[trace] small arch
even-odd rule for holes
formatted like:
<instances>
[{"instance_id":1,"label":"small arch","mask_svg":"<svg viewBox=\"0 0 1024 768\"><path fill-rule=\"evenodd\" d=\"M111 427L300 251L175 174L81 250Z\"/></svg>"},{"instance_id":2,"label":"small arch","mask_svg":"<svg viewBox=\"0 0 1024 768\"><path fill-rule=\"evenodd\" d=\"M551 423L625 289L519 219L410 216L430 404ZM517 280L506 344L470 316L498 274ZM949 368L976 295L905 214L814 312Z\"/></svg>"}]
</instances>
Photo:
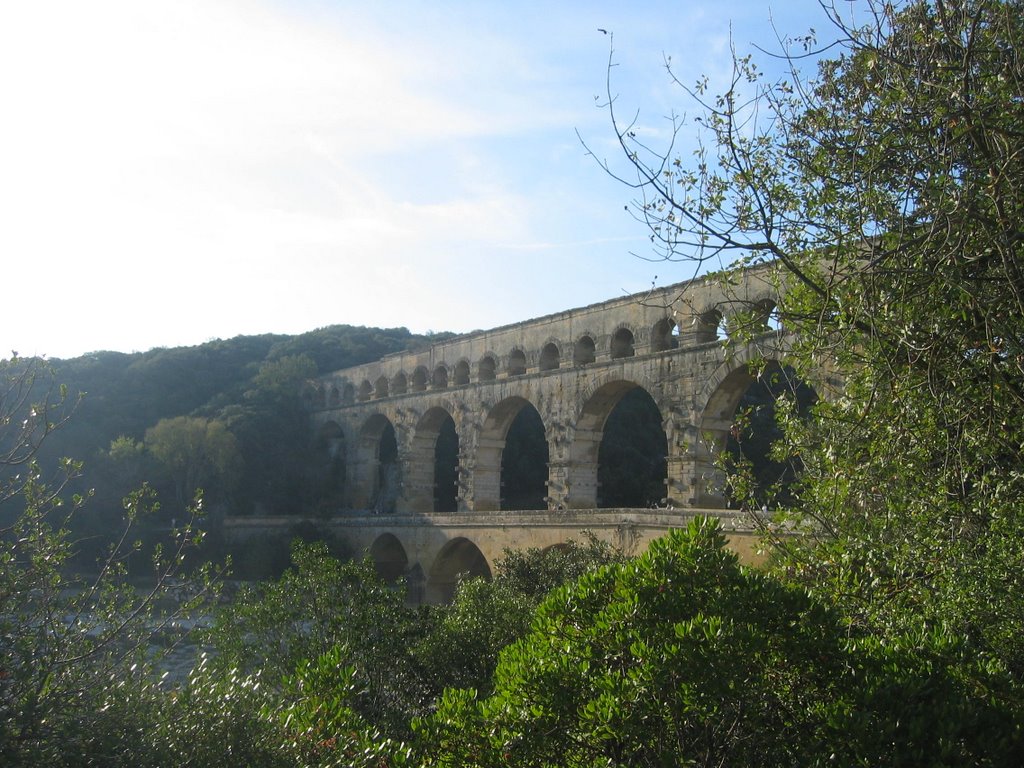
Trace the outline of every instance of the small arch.
<instances>
[{"instance_id":1,"label":"small arch","mask_svg":"<svg viewBox=\"0 0 1024 768\"><path fill-rule=\"evenodd\" d=\"M460 360L456 365L454 371L454 384L458 386L468 384L470 380L470 367L468 361L464 360Z\"/></svg>"},{"instance_id":2,"label":"small arch","mask_svg":"<svg viewBox=\"0 0 1024 768\"><path fill-rule=\"evenodd\" d=\"M446 543L439 552L430 570L427 586L427 602L436 604L450 602L454 596L460 578L476 578L491 579L491 570L485 556L473 542L463 537L458 537Z\"/></svg>"},{"instance_id":3,"label":"small arch","mask_svg":"<svg viewBox=\"0 0 1024 768\"><path fill-rule=\"evenodd\" d=\"M376 399L387 398L389 395L389 382L386 376L382 375L377 380L375 383L374 395Z\"/></svg>"},{"instance_id":4,"label":"small arch","mask_svg":"<svg viewBox=\"0 0 1024 768\"><path fill-rule=\"evenodd\" d=\"M343 404L350 405L354 403L355 399L355 390L354 385L350 382L345 382L342 392L342 400Z\"/></svg>"},{"instance_id":5,"label":"small arch","mask_svg":"<svg viewBox=\"0 0 1024 768\"><path fill-rule=\"evenodd\" d=\"M651 340L651 352L662 352L677 349L679 345L678 332L678 326L674 319L670 317L665 317L658 321L652 329Z\"/></svg>"},{"instance_id":6,"label":"small arch","mask_svg":"<svg viewBox=\"0 0 1024 768\"><path fill-rule=\"evenodd\" d=\"M596 358L596 346L592 337L588 335L584 335L578 340L574 346L574 363L579 366L595 363Z\"/></svg>"},{"instance_id":7,"label":"small arch","mask_svg":"<svg viewBox=\"0 0 1024 768\"><path fill-rule=\"evenodd\" d=\"M329 392L328 398L328 402L329 406L333 407L337 407L340 403L341 396L337 385L333 385Z\"/></svg>"},{"instance_id":8,"label":"small arch","mask_svg":"<svg viewBox=\"0 0 1024 768\"><path fill-rule=\"evenodd\" d=\"M696 316L693 321L695 342L699 344L707 343L726 338L724 315L719 308L713 307Z\"/></svg>"},{"instance_id":9,"label":"small arch","mask_svg":"<svg viewBox=\"0 0 1024 768\"><path fill-rule=\"evenodd\" d=\"M359 387L358 398L360 402L369 400L373 392L373 388L371 384L368 380L364 380Z\"/></svg>"},{"instance_id":10,"label":"small arch","mask_svg":"<svg viewBox=\"0 0 1024 768\"><path fill-rule=\"evenodd\" d=\"M517 348L512 350L509 356L508 373L509 377L523 375L527 372L526 355L522 350Z\"/></svg>"},{"instance_id":11,"label":"small arch","mask_svg":"<svg viewBox=\"0 0 1024 768\"><path fill-rule=\"evenodd\" d=\"M781 324L777 309L778 309L776 302L770 298L766 298L757 302L755 306L755 317L761 332L777 331L781 329Z\"/></svg>"},{"instance_id":12,"label":"small arch","mask_svg":"<svg viewBox=\"0 0 1024 768\"><path fill-rule=\"evenodd\" d=\"M394 584L408 571L409 563L406 551L397 537L390 533L384 533L377 537L369 549L369 553L379 577L389 584Z\"/></svg>"},{"instance_id":13,"label":"small arch","mask_svg":"<svg viewBox=\"0 0 1024 768\"><path fill-rule=\"evenodd\" d=\"M446 366L443 364L439 364L435 369L432 376L432 389L446 389L448 386L448 372Z\"/></svg>"},{"instance_id":14,"label":"small arch","mask_svg":"<svg viewBox=\"0 0 1024 768\"><path fill-rule=\"evenodd\" d=\"M408 390L408 381L404 372L400 372L393 377L391 390L394 395L400 395L405 394Z\"/></svg>"},{"instance_id":15,"label":"small arch","mask_svg":"<svg viewBox=\"0 0 1024 768\"><path fill-rule=\"evenodd\" d=\"M549 342L542 348L539 363L539 370L544 371L555 370L559 368L560 364L560 352L557 345L553 342Z\"/></svg>"},{"instance_id":16,"label":"small arch","mask_svg":"<svg viewBox=\"0 0 1024 768\"><path fill-rule=\"evenodd\" d=\"M740 303L735 310L726 317L726 330L730 338L750 337L766 333L771 330L770 324L771 318L776 306L774 300L768 298ZM723 335L719 333L719 339Z\"/></svg>"},{"instance_id":17,"label":"small arch","mask_svg":"<svg viewBox=\"0 0 1024 768\"><path fill-rule=\"evenodd\" d=\"M490 355L485 355L480 361L478 365L478 381L483 382L493 381L496 379L497 365L495 358Z\"/></svg>"},{"instance_id":18,"label":"small arch","mask_svg":"<svg viewBox=\"0 0 1024 768\"><path fill-rule=\"evenodd\" d=\"M631 357L635 355L634 340L634 336L631 330L625 327L621 327L612 336L610 353L612 359L617 359Z\"/></svg>"},{"instance_id":19,"label":"small arch","mask_svg":"<svg viewBox=\"0 0 1024 768\"><path fill-rule=\"evenodd\" d=\"M316 391L316 397L317 405L321 408L325 407L326 403L326 392L322 387L318 387Z\"/></svg>"},{"instance_id":20,"label":"small arch","mask_svg":"<svg viewBox=\"0 0 1024 768\"><path fill-rule=\"evenodd\" d=\"M420 392L426 390L428 374L427 373L427 369L423 366L419 366L414 371L412 375L411 388L413 392Z\"/></svg>"}]
</instances>

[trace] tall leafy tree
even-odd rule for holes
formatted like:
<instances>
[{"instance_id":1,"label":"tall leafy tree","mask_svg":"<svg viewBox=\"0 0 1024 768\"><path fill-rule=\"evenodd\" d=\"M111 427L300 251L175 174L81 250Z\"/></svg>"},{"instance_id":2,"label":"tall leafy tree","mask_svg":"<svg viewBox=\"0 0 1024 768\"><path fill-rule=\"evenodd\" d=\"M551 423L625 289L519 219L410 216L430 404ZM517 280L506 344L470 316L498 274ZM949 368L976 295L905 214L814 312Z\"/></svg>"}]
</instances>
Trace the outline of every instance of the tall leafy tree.
<instances>
[{"instance_id":1,"label":"tall leafy tree","mask_svg":"<svg viewBox=\"0 0 1024 768\"><path fill-rule=\"evenodd\" d=\"M789 571L842 605L852 623L883 634L918 626L944 626L1019 679L1024 670L1024 570L1024 266L1024 14L1015 0L951 0L821 4L828 34L785 41L791 71L781 79L767 78L749 57L736 57L732 85L716 98L704 82L682 87L702 140L694 160L644 146L610 107L638 197L636 209L666 256L700 262L730 253L745 263L773 261L786 292L779 309L782 323L800 339L791 362L802 377L824 370L845 380L840 392L827 393L810 423L785 418L787 435L773 449L780 462L799 456L804 475L788 508L804 538L779 537ZM820 59L810 75L801 65Z\"/></svg>"},{"instance_id":2,"label":"tall leafy tree","mask_svg":"<svg viewBox=\"0 0 1024 768\"><path fill-rule=\"evenodd\" d=\"M145 442L147 448L168 471L173 481L177 500L182 505L207 483L212 482L216 484L211 490L223 493L230 490L240 470L240 459L237 440L222 422L198 417L180 416L162 420L146 431Z\"/></svg>"}]
</instances>

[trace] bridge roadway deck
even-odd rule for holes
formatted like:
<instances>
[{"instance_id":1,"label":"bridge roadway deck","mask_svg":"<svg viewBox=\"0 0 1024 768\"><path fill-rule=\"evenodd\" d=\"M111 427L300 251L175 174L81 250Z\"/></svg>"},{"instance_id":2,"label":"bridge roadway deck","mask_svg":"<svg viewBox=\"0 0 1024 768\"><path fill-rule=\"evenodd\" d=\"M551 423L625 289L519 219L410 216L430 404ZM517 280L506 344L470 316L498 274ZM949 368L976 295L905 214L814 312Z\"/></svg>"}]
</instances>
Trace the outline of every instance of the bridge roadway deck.
<instances>
[{"instance_id":1,"label":"bridge roadway deck","mask_svg":"<svg viewBox=\"0 0 1024 768\"><path fill-rule=\"evenodd\" d=\"M749 515L736 510L718 509L613 509L534 510L414 514L377 514L365 511L347 512L342 516L309 518L260 516L227 518L224 532L237 546L254 539L283 532L306 521L342 541L353 554L365 552L374 559L381 573L391 579L405 579L413 602L440 602L450 598L460 574L489 576L505 550L553 547L571 540L584 541L588 531L631 555L643 551L651 541L674 528L682 528L699 515L718 518L730 545L744 563L754 564L760 561L759 536Z\"/></svg>"}]
</instances>

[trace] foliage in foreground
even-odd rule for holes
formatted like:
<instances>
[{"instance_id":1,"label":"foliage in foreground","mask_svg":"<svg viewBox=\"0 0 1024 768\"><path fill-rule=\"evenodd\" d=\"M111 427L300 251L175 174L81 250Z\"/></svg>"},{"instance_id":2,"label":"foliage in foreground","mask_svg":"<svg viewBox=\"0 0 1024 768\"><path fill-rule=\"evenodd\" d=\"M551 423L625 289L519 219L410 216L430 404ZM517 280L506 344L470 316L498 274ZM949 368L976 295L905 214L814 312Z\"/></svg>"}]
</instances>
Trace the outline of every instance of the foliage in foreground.
<instances>
[{"instance_id":1,"label":"foliage in foreground","mask_svg":"<svg viewBox=\"0 0 1024 768\"><path fill-rule=\"evenodd\" d=\"M783 295L777 312L792 341L788 362L801 378L844 382L816 405L811 421L784 415L773 458L802 467L802 479L774 501L781 530L804 535L776 537L778 571L838 608L854 630L892 644L913 631L941 631L963 639L966 654L1024 680L1024 254L1024 15L1019 0L822 2L821 45L815 35L787 41L781 57L792 67L781 79L768 78L748 56L736 58L731 86L716 98L705 83L681 84L702 143L693 159L651 149L632 125L615 125L638 198L637 211L666 257L699 265L722 256L772 265ZM974 684L1024 715L1020 687L988 689L980 677ZM817 59L816 72L801 72L804 63ZM955 674L974 675L978 668L969 664Z\"/></svg>"},{"instance_id":2,"label":"foliage in foreground","mask_svg":"<svg viewBox=\"0 0 1024 768\"><path fill-rule=\"evenodd\" d=\"M108 538L106 551L89 574L78 575L71 567L78 544L68 527L74 515L89 513L81 496L66 500L63 493L80 468L75 462L63 460L50 483L45 482L35 460L41 443L59 423L65 396L54 397L49 372L38 360L0 361L0 496L4 518L0 518L0 764L16 766L51 766L115 763L118 755L135 754L146 741L148 703L156 686L155 663L178 634L170 629L183 617L204 606L211 592L210 573L204 569L194 575L187 595L176 590L187 552L202 540L199 499L190 508L190 516L154 551L144 588L128 581L126 562L136 549L133 540L139 521L158 507L151 490L144 486L125 500L121 523Z\"/></svg>"},{"instance_id":3,"label":"foliage in foreground","mask_svg":"<svg viewBox=\"0 0 1024 768\"><path fill-rule=\"evenodd\" d=\"M715 522L702 520L652 543L648 552L629 562L608 566L554 592L540 605L528 635L502 652L491 696L481 699L473 689L447 689L434 715L418 722L427 764L456 766L869 765L961 765L1008 758L1014 745L1011 715L973 692L947 671L949 659L964 652L960 644L939 632L922 632L887 643L850 633L841 618L803 591L756 571L740 567Z\"/></svg>"}]
</instances>

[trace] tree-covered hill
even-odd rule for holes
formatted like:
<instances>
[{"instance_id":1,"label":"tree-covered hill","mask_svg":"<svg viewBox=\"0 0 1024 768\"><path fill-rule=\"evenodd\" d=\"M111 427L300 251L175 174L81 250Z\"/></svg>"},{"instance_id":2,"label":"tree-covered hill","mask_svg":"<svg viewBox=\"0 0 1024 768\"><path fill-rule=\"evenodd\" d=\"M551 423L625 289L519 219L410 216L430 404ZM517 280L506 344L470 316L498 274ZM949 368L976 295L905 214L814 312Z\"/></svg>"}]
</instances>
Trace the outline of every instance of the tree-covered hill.
<instances>
[{"instance_id":1,"label":"tree-covered hill","mask_svg":"<svg viewBox=\"0 0 1024 768\"><path fill-rule=\"evenodd\" d=\"M158 489L167 521L177 515L197 486L204 488L208 505L238 515L260 510L278 513L307 513L317 506L317 483L306 418L299 408L297 393L303 379L325 372L372 361L384 355L425 345L445 337L416 335L405 328L381 329L337 324L298 335L267 334L212 341L192 347L161 348L139 353L95 352L74 358L50 360L55 382L66 387L71 399L83 393L71 419L45 442L39 457L41 466L54 466L58 458L69 457L85 462L78 489L99 489L92 503L96 519L102 519L105 510L119 510L121 498L144 480ZM194 454L175 452L188 442ZM203 445L195 452L196 436Z\"/></svg>"}]
</instances>

